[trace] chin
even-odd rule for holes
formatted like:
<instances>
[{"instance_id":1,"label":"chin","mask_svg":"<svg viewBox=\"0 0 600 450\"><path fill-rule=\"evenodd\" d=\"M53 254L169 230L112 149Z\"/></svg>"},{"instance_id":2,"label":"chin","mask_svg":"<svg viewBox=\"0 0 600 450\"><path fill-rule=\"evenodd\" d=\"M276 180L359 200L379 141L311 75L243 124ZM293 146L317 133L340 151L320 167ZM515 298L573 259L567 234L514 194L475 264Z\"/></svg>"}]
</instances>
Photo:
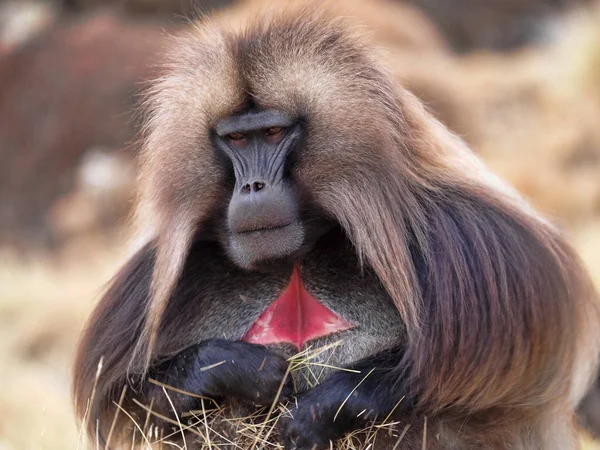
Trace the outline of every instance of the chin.
<instances>
[{"instance_id":1,"label":"chin","mask_svg":"<svg viewBox=\"0 0 600 450\"><path fill-rule=\"evenodd\" d=\"M286 263L293 262L302 252L305 247L305 241L306 233L301 223L293 223L285 226L240 233L231 233L228 237L228 253L233 262L241 268L249 270L258 270L279 263Z\"/></svg>"}]
</instances>

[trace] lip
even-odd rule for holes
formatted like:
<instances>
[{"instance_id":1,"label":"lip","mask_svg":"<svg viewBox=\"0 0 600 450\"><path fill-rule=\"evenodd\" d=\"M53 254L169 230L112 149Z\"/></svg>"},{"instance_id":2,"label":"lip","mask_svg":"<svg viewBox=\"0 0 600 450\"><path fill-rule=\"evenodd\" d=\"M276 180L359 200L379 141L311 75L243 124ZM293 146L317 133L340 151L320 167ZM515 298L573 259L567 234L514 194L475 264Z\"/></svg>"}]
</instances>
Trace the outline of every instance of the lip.
<instances>
[{"instance_id":1,"label":"lip","mask_svg":"<svg viewBox=\"0 0 600 450\"><path fill-rule=\"evenodd\" d=\"M249 269L254 268L262 263L288 257L298 251L301 247L304 241L304 229L300 222L292 222L285 225L264 227L250 231L234 233L230 234L228 242L228 252L233 259L240 267Z\"/></svg>"},{"instance_id":2,"label":"lip","mask_svg":"<svg viewBox=\"0 0 600 450\"><path fill-rule=\"evenodd\" d=\"M283 225L277 225L264 227L253 229L248 230L240 231L234 234L243 235L251 235L249 234L268 232L282 230L289 227L293 225L293 221Z\"/></svg>"}]
</instances>

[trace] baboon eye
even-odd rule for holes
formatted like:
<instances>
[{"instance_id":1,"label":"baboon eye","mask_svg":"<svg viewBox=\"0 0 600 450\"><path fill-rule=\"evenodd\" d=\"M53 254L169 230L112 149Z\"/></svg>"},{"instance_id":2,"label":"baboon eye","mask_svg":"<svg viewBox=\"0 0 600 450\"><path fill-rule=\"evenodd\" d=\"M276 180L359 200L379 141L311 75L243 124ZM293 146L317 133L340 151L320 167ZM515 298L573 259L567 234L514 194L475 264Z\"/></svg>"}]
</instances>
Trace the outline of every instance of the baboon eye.
<instances>
[{"instance_id":1,"label":"baboon eye","mask_svg":"<svg viewBox=\"0 0 600 450\"><path fill-rule=\"evenodd\" d=\"M272 127L268 129L266 134L269 136L273 136L278 134L282 132L283 128L281 127Z\"/></svg>"},{"instance_id":2,"label":"baboon eye","mask_svg":"<svg viewBox=\"0 0 600 450\"><path fill-rule=\"evenodd\" d=\"M228 139L232 141L239 141L245 139L245 135L244 133L236 132L227 135Z\"/></svg>"}]
</instances>

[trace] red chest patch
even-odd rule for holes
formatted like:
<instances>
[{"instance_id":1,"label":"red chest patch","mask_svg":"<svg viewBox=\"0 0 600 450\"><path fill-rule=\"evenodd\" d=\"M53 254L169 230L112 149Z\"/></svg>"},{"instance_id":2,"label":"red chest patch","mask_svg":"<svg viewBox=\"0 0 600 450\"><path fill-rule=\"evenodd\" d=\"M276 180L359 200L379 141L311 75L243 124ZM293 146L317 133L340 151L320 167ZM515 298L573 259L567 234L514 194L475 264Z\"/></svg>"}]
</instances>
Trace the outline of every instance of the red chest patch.
<instances>
[{"instance_id":1,"label":"red chest patch","mask_svg":"<svg viewBox=\"0 0 600 450\"><path fill-rule=\"evenodd\" d=\"M310 295L303 287L298 267L294 267L290 283L280 297L271 304L251 327L244 337L244 341L257 344L290 343L301 349L305 343L314 339L352 328L353 325L342 319Z\"/></svg>"}]
</instances>

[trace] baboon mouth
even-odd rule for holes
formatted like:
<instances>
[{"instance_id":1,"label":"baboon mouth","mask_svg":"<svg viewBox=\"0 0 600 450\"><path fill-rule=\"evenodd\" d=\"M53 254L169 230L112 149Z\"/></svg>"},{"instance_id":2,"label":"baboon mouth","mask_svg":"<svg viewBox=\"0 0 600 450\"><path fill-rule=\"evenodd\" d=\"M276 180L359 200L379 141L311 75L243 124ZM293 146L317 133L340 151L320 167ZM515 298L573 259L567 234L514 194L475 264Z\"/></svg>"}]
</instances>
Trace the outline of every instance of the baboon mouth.
<instances>
[{"instance_id":1,"label":"baboon mouth","mask_svg":"<svg viewBox=\"0 0 600 450\"><path fill-rule=\"evenodd\" d=\"M235 234L238 234L247 235L247 234L267 232L273 231L282 230L294 224L290 221L289 223L282 225L271 225L263 226L251 229L240 231Z\"/></svg>"},{"instance_id":2,"label":"baboon mouth","mask_svg":"<svg viewBox=\"0 0 600 450\"><path fill-rule=\"evenodd\" d=\"M253 268L262 263L289 257L297 252L301 248L304 241L304 229L301 223L297 222L292 222L287 225L264 227L241 232L231 233L229 237L229 254L238 265L243 268Z\"/></svg>"}]
</instances>

